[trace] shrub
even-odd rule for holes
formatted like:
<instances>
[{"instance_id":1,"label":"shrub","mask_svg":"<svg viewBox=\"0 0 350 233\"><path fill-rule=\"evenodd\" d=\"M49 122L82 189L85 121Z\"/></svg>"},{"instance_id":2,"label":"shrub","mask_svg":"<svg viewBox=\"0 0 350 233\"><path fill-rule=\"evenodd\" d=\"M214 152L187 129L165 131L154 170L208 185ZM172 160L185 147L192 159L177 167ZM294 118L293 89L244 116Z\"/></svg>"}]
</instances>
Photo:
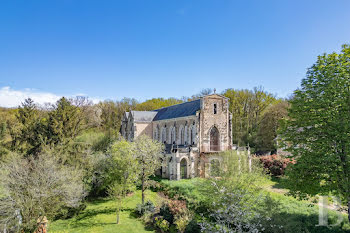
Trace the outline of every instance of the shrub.
<instances>
[{"instance_id":1,"label":"shrub","mask_svg":"<svg viewBox=\"0 0 350 233\"><path fill-rule=\"evenodd\" d=\"M169 230L169 226L170 226L169 222L161 217L156 217L155 220L155 224L161 231L162 232L167 232Z\"/></svg>"},{"instance_id":2,"label":"shrub","mask_svg":"<svg viewBox=\"0 0 350 233\"><path fill-rule=\"evenodd\" d=\"M153 203L149 199L144 205L140 204L137 205L135 209L135 212L140 216L142 216L147 213L154 213L155 211L155 207Z\"/></svg>"},{"instance_id":3,"label":"shrub","mask_svg":"<svg viewBox=\"0 0 350 233\"><path fill-rule=\"evenodd\" d=\"M160 210L159 214L166 220L171 224L173 224L174 220L174 217L171 211L170 210L168 203L164 202L160 208Z\"/></svg>"},{"instance_id":4,"label":"shrub","mask_svg":"<svg viewBox=\"0 0 350 233\"><path fill-rule=\"evenodd\" d=\"M186 228L185 232L188 233L200 233L201 231L201 229L199 223L194 219L192 219L188 224L186 227Z\"/></svg>"},{"instance_id":5,"label":"shrub","mask_svg":"<svg viewBox=\"0 0 350 233\"><path fill-rule=\"evenodd\" d=\"M168 202L164 203L163 204L160 209L160 214L164 220L166 220L170 225L174 224L178 230L182 233L186 231L185 230L187 226L192 219L192 215L190 211L188 209L186 203L186 201L182 200L169 200Z\"/></svg>"},{"instance_id":6,"label":"shrub","mask_svg":"<svg viewBox=\"0 0 350 233\"><path fill-rule=\"evenodd\" d=\"M287 169L288 164L292 164L295 162L292 160L279 155L266 155L268 156L263 156L259 157L260 161L263 165L263 166L267 171L270 175L275 176L279 176L284 175L285 171L286 167Z\"/></svg>"}]
</instances>

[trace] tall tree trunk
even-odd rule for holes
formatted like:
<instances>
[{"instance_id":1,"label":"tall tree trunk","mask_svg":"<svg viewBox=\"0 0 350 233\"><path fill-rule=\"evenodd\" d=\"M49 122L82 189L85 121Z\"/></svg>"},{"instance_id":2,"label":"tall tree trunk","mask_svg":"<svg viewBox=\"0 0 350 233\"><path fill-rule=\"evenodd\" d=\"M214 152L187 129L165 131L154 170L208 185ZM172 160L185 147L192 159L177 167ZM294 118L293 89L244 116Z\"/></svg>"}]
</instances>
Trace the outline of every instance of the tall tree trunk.
<instances>
[{"instance_id":1,"label":"tall tree trunk","mask_svg":"<svg viewBox=\"0 0 350 233\"><path fill-rule=\"evenodd\" d=\"M117 213L116 224L119 224L119 222L120 216L119 218L120 214L120 210L117 210Z\"/></svg>"}]
</instances>

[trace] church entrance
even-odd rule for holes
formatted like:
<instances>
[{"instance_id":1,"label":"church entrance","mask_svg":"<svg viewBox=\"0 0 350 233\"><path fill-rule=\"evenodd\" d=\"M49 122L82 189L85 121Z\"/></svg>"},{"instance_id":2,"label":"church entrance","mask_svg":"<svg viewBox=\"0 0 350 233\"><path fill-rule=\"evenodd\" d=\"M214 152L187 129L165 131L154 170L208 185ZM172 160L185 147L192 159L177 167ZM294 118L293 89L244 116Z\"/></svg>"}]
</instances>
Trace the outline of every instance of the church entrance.
<instances>
[{"instance_id":1,"label":"church entrance","mask_svg":"<svg viewBox=\"0 0 350 233\"><path fill-rule=\"evenodd\" d=\"M218 130L215 126L211 129L210 134L210 151L218 151L220 150L219 145L219 132Z\"/></svg>"},{"instance_id":2,"label":"church entrance","mask_svg":"<svg viewBox=\"0 0 350 233\"><path fill-rule=\"evenodd\" d=\"M180 175L181 179L186 179L187 177L187 160L184 158L183 158L180 163Z\"/></svg>"}]
</instances>

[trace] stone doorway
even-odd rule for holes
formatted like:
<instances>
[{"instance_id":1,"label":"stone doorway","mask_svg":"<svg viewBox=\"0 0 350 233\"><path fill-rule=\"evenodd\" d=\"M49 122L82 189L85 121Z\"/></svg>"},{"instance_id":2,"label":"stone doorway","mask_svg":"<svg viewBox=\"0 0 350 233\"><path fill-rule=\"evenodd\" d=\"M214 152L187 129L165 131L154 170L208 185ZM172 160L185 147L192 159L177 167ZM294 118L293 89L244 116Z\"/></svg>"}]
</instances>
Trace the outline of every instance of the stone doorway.
<instances>
[{"instance_id":1,"label":"stone doorway","mask_svg":"<svg viewBox=\"0 0 350 233\"><path fill-rule=\"evenodd\" d=\"M210 151L218 151L220 150L219 145L219 132L218 130L215 126L211 129L210 134Z\"/></svg>"}]
</instances>

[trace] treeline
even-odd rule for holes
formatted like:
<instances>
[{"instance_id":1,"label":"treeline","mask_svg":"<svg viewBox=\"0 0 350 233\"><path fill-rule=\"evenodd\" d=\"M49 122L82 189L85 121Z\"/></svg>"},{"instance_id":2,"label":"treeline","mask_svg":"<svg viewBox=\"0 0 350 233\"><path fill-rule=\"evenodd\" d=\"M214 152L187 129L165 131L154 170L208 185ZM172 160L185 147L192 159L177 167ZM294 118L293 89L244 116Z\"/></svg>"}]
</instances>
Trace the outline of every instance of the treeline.
<instances>
[{"instance_id":1,"label":"treeline","mask_svg":"<svg viewBox=\"0 0 350 233\"><path fill-rule=\"evenodd\" d=\"M75 154L85 146L90 146L75 140L84 134L100 132L105 135L105 143L119 131L123 112L132 110L147 111L169 106L196 99L203 95L214 93L212 89L204 89L199 93L190 97L174 98L155 98L142 102L129 98L125 98L119 101L107 100L94 105L87 97L79 97L68 99L63 97L56 103L43 106L39 106L30 99L25 100L20 107L13 109L0 108L0 159L11 151L26 155L39 153L45 149L53 149L70 154ZM265 91L260 87L249 90L228 89L219 94L229 97L230 109L233 115L232 122L233 143L242 146L250 146L253 151L259 153L274 152L277 147L276 139L279 120L287 115L288 101L277 98L272 94ZM103 142L98 146L103 147Z\"/></svg>"}]
</instances>

